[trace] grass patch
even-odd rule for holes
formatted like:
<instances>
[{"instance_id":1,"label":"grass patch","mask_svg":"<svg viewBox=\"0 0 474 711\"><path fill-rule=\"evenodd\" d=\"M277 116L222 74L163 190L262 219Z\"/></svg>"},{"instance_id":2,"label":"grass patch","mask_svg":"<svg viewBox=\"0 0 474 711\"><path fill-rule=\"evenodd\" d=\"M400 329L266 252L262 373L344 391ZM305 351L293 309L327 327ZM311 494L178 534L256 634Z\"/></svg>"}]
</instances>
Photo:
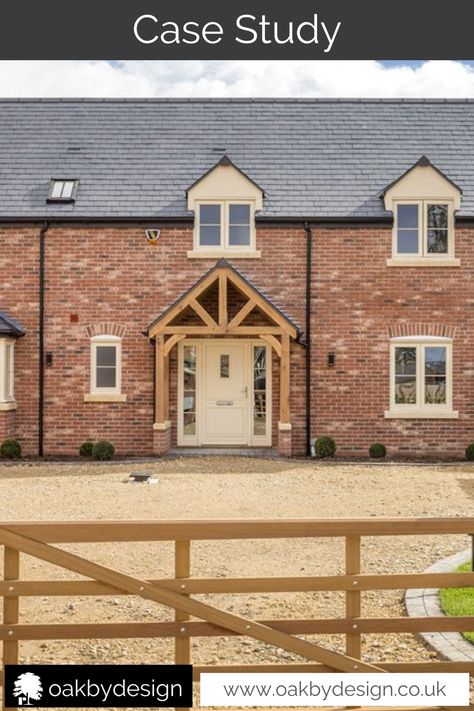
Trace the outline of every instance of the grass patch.
<instances>
[{"instance_id":1,"label":"grass patch","mask_svg":"<svg viewBox=\"0 0 474 711\"><path fill-rule=\"evenodd\" d=\"M445 614L449 616L474 616L474 588L470 587L465 588L449 588L440 590L440 600L441 606ZM470 560L456 568L456 572L471 572L472 569ZM464 638L472 644L474 644L474 632L466 632L462 634Z\"/></svg>"}]
</instances>

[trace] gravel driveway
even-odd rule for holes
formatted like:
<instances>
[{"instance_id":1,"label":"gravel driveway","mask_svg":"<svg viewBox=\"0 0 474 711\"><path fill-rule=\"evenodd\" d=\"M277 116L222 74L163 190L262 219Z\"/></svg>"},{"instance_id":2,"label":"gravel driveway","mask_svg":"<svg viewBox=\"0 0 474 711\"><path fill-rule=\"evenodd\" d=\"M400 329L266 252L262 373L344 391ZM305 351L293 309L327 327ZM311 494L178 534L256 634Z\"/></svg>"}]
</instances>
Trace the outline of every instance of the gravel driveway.
<instances>
[{"instance_id":1,"label":"gravel driveway","mask_svg":"<svg viewBox=\"0 0 474 711\"><path fill-rule=\"evenodd\" d=\"M211 457L155 461L148 463L6 465L0 466L0 520L40 520L102 519L363 517L374 516L472 516L474 492L474 465L424 466L321 463L245 458ZM285 541L199 542L192 545L192 574L202 576L309 575L342 573L343 549L341 540L303 540ZM69 663L159 663L172 661L172 643L165 640L25 642L21 647L22 661ZM172 619L170 612L144 600L103 598L22 599L20 620L29 622L152 621ZM363 572L418 572L445 556L453 554L470 544L466 536L422 537L366 539L363 546ZM338 593L307 593L303 594L212 596L213 603L228 610L257 618L324 617L343 614L343 596ZM94 560L144 577L164 577L172 574L172 545L165 543L66 546L70 550L87 554ZM251 640L210 638L193 640L193 662L201 664L299 661L297 657ZM373 662L429 659L433 655L411 636L390 634L382 636L368 636L364 641L365 658ZM362 593L364 616L405 615L401 591ZM41 579L66 577L66 572L25 556L22 576ZM133 469L154 472L160 480L157 485L125 484L123 478ZM324 645L342 650L342 638L325 636Z\"/></svg>"}]
</instances>

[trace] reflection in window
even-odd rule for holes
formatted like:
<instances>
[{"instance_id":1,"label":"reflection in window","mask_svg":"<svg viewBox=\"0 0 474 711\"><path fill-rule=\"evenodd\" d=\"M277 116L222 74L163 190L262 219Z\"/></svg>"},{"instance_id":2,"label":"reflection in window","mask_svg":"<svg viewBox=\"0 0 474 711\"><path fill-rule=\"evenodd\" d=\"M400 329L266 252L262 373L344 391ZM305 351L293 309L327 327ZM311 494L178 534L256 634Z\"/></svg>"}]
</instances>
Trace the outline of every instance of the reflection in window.
<instances>
[{"instance_id":1,"label":"reflection in window","mask_svg":"<svg viewBox=\"0 0 474 711\"><path fill-rule=\"evenodd\" d=\"M111 388L113 389L117 387L117 345L96 345L96 388Z\"/></svg>"},{"instance_id":2,"label":"reflection in window","mask_svg":"<svg viewBox=\"0 0 474 711\"><path fill-rule=\"evenodd\" d=\"M246 204L231 204L229 207L229 246L250 246L250 241L251 231L250 222L251 216L250 205Z\"/></svg>"},{"instance_id":3,"label":"reflection in window","mask_svg":"<svg viewBox=\"0 0 474 711\"><path fill-rule=\"evenodd\" d=\"M434 347L430 346L425 348L425 403L430 404L446 404L446 347Z\"/></svg>"},{"instance_id":4,"label":"reflection in window","mask_svg":"<svg viewBox=\"0 0 474 711\"><path fill-rule=\"evenodd\" d=\"M221 206L217 204L204 204L200 206L200 213L199 224L200 228L199 235L199 244L202 246L219 246L221 242Z\"/></svg>"},{"instance_id":5,"label":"reflection in window","mask_svg":"<svg viewBox=\"0 0 474 711\"><path fill-rule=\"evenodd\" d=\"M416 404L416 347L397 347L395 350L395 404Z\"/></svg>"},{"instance_id":6,"label":"reflection in window","mask_svg":"<svg viewBox=\"0 0 474 711\"><path fill-rule=\"evenodd\" d=\"M429 204L427 208L427 249L428 253L443 254L447 254L448 250L448 205L444 204Z\"/></svg>"},{"instance_id":7,"label":"reflection in window","mask_svg":"<svg viewBox=\"0 0 474 711\"><path fill-rule=\"evenodd\" d=\"M229 378L230 376L230 358L228 354L221 354L220 359L220 377L223 378Z\"/></svg>"},{"instance_id":8,"label":"reflection in window","mask_svg":"<svg viewBox=\"0 0 474 711\"><path fill-rule=\"evenodd\" d=\"M397 254L418 254L419 250L419 208L417 204L400 204L397 208Z\"/></svg>"},{"instance_id":9,"label":"reflection in window","mask_svg":"<svg viewBox=\"0 0 474 711\"><path fill-rule=\"evenodd\" d=\"M253 350L253 373L254 395L254 418L253 431L255 436L264 436L266 433L266 409L267 403L266 392L267 362L265 346L255 346Z\"/></svg>"},{"instance_id":10,"label":"reflection in window","mask_svg":"<svg viewBox=\"0 0 474 711\"><path fill-rule=\"evenodd\" d=\"M183 369L183 434L192 436L196 434L196 346L184 346Z\"/></svg>"}]
</instances>

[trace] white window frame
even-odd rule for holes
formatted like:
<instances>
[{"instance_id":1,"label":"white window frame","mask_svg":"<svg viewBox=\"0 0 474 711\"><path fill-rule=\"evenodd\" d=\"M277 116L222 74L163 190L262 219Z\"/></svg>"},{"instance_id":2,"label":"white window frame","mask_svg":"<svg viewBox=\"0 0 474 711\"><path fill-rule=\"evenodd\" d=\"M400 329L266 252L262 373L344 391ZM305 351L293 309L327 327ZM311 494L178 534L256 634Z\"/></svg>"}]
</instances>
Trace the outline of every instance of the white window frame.
<instances>
[{"instance_id":1,"label":"white window frame","mask_svg":"<svg viewBox=\"0 0 474 711\"><path fill-rule=\"evenodd\" d=\"M392 245L392 255L394 260L423 260L430 261L453 260L455 255L454 244L454 200L447 198L438 198L418 200L401 198L394 201L394 221ZM427 248L428 236L428 206L433 204L440 205L444 204L448 206L448 251L445 253L429 253ZM400 253L397 251L398 245L398 207L402 205L418 205L418 251L415 253Z\"/></svg>"},{"instance_id":2,"label":"white window frame","mask_svg":"<svg viewBox=\"0 0 474 711\"><path fill-rule=\"evenodd\" d=\"M15 393L14 370L14 353L15 339L3 336L0 340L0 410L16 409ZM7 350L10 354L10 360L7 373Z\"/></svg>"},{"instance_id":3,"label":"white window frame","mask_svg":"<svg viewBox=\"0 0 474 711\"><path fill-rule=\"evenodd\" d=\"M427 336L409 336L390 339L390 409L384 413L387 418L411 418L430 419L457 418L459 413L453 410L453 377L452 354L452 339L443 337ZM425 364L424 351L426 347L446 347L446 404L430 404L424 402L425 384ZM412 404L401 403L395 403L395 348L404 346L416 348L416 403Z\"/></svg>"},{"instance_id":4,"label":"white window frame","mask_svg":"<svg viewBox=\"0 0 474 711\"><path fill-rule=\"evenodd\" d=\"M110 335L99 335L91 338L90 369L90 390L91 394L102 395L121 395L122 367L122 338ZM97 348L101 346L113 346L116 350L116 383L114 387L97 387Z\"/></svg>"},{"instance_id":5,"label":"white window frame","mask_svg":"<svg viewBox=\"0 0 474 711\"><path fill-rule=\"evenodd\" d=\"M255 201L242 199L227 199L225 200L202 200L196 202L195 217L194 242L194 250L197 252L225 252L238 253L245 252L254 253L256 249L255 208ZM219 205L221 208L220 245L200 245L200 207L206 205ZM247 245L229 245L230 227L230 205L248 205L250 209L250 243Z\"/></svg>"}]
</instances>

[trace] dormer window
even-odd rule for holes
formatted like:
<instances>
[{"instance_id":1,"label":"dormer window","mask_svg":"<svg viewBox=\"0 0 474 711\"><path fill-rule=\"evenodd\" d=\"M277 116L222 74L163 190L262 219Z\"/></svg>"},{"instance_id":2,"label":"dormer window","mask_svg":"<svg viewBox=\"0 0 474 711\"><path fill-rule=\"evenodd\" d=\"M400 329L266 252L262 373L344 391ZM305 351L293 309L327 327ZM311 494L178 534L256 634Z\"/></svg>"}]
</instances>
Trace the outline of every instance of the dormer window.
<instances>
[{"instance_id":1,"label":"dormer window","mask_svg":"<svg viewBox=\"0 0 474 711\"><path fill-rule=\"evenodd\" d=\"M51 184L50 191L47 202L74 202L75 200L77 189L77 180L67 179L52 179Z\"/></svg>"},{"instance_id":2,"label":"dormer window","mask_svg":"<svg viewBox=\"0 0 474 711\"><path fill-rule=\"evenodd\" d=\"M254 215L254 209L251 203L223 201L210 203L198 203L196 232L197 242L194 248L201 249L216 248L226 250L254 249L254 231L253 227Z\"/></svg>"},{"instance_id":3,"label":"dormer window","mask_svg":"<svg viewBox=\"0 0 474 711\"><path fill-rule=\"evenodd\" d=\"M382 195L386 209L392 212L394 217L393 227L392 256L387 261L387 265L396 267L437 266L442 267L459 266L460 260L456 258L454 241L455 211L460 209L462 190L424 156L417 163L385 189Z\"/></svg>"},{"instance_id":4,"label":"dormer window","mask_svg":"<svg viewBox=\"0 0 474 711\"><path fill-rule=\"evenodd\" d=\"M221 160L196 181L187 191L188 209L194 212L195 217L193 250L187 253L190 258L218 257L228 254L236 258L257 258L261 256L256 247L255 214L263 208L264 191L227 157L223 156Z\"/></svg>"}]
</instances>

